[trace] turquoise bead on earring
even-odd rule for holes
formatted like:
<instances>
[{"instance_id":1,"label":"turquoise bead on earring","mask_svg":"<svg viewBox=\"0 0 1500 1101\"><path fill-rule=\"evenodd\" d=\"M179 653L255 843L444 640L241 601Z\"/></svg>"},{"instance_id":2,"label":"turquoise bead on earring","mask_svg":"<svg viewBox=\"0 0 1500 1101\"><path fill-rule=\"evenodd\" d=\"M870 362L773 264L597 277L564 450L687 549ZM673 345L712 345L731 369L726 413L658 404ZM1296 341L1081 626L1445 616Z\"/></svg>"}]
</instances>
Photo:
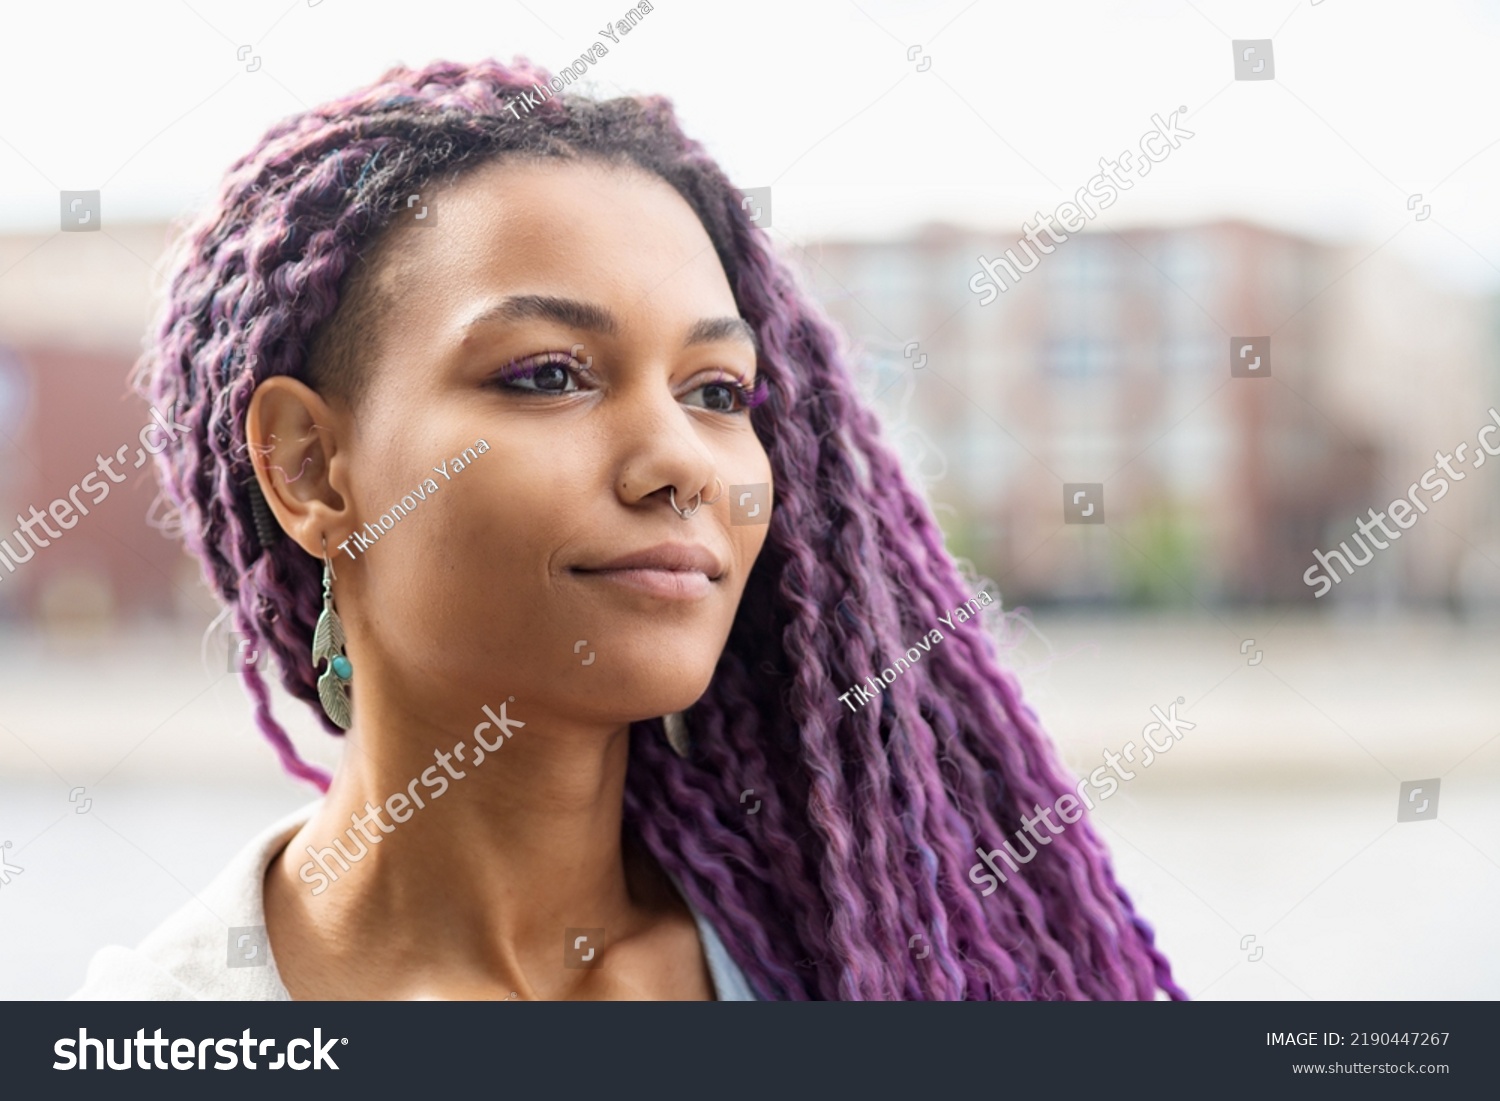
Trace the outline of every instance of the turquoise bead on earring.
<instances>
[{"instance_id":1,"label":"turquoise bead on earring","mask_svg":"<svg viewBox=\"0 0 1500 1101\"><path fill-rule=\"evenodd\" d=\"M331 586L333 577L331 563L327 556L324 543L323 608L315 628L312 652L313 665L315 669L326 659L329 665L316 680L319 698L327 717L342 730L347 730L351 724L351 711L349 695L349 683L352 677L352 664L343 652L346 641L344 630L333 604Z\"/></svg>"}]
</instances>

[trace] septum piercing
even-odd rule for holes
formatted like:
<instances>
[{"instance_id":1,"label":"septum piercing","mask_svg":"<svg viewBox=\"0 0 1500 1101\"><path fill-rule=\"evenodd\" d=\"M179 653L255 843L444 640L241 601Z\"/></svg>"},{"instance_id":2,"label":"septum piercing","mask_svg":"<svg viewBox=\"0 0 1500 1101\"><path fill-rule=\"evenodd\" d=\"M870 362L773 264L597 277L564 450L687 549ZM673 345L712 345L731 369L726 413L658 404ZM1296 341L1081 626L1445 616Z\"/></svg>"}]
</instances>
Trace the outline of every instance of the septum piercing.
<instances>
[{"instance_id":1,"label":"septum piercing","mask_svg":"<svg viewBox=\"0 0 1500 1101\"><path fill-rule=\"evenodd\" d=\"M695 494L696 502L691 508L685 510L678 506L675 499L675 486L669 487L669 497L673 508L683 520L691 519L703 504L713 504L723 496L722 480L716 476L716 483L718 487L718 491L714 497L706 500L702 497L701 491Z\"/></svg>"}]
</instances>

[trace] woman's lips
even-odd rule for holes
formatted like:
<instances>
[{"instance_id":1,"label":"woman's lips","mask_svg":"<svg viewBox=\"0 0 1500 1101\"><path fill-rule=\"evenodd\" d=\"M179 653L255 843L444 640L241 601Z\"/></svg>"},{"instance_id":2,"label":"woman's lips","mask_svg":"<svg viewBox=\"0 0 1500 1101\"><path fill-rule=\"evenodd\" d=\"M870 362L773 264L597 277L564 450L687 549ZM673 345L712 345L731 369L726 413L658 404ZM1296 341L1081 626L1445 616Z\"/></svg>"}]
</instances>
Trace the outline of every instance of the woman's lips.
<instances>
[{"instance_id":1,"label":"woman's lips","mask_svg":"<svg viewBox=\"0 0 1500 1101\"><path fill-rule=\"evenodd\" d=\"M573 573L578 577L612 583L663 599L674 600L699 600L711 591L713 583L705 573L697 570L673 570L653 568L626 568L622 569L588 570L575 569Z\"/></svg>"},{"instance_id":2,"label":"woman's lips","mask_svg":"<svg viewBox=\"0 0 1500 1101\"><path fill-rule=\"evenodd\" d=\"M715 582L725 571L722 558L705 546L691 543L666 542L601 561L597 558L584 558L598 563L592 567L573 566L574 576L597 579L667 600L697 600L709 595Z\"/></svg>"}]
</instances>

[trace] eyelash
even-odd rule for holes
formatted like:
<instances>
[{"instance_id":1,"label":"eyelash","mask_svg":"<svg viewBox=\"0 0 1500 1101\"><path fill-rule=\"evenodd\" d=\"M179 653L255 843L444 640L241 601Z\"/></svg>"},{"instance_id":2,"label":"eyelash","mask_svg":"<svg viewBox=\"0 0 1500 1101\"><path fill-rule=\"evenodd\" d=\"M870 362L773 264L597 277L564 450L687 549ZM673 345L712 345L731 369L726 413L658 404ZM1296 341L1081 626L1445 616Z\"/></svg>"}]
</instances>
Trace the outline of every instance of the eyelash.
<instances>
[{"instance_id":1,"label":"eyelash","mask_svg":"<svg viewBox=\"0 0 1500 1101\"><path fill-rule=\"evenodd\" d=\"M560 352L547 352L512 361L486 384L513 392L542 393L559 393L555 391L530 390L510 385L518 380L533 378L540 369L550 366L563 367L577 382L580 377L594 374L593 369L577 362L571 354ZM705 382L699 388L712 385L724 386L735 394L740 408L728 411L708 410L726 415L740 415L762 404L770 394L765 378L758 378L753 388L732 377L724 377Z\"/></svg>"}]
</instances>

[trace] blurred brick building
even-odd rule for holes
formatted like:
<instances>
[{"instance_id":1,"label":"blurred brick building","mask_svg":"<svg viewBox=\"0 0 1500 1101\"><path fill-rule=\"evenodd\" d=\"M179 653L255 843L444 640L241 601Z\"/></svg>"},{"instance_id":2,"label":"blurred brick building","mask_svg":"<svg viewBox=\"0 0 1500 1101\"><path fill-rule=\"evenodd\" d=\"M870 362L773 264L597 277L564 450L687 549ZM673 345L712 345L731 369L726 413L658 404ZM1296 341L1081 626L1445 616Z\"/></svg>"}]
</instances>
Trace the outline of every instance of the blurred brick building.
<instances>
[{"instance_id":1,"label":"blurred brick building","mask_svg":"<svg viewBox=\"0 0 1500 1101\"><path fill-rule=\"evenodd\" d=\"M190 606L200 613L209 607L196 581L197 571L175 543L147 523L157 492L152 464L133 468L140 431L150 419L149 406L129 392L128 377L148 327L166 233L163 224L106 226L101 232L0 235L0 536L18 545L12 531L33 506L42 513L122 445L129 445L121 484L109 483L110 495L11 573L0 567L0 618L101 621L167 615Z\"/></svg>"},{"instance_id":2,"label":"blurred brick building","mask_svg":"<svg viewBox=\"0 0 1500 1101\"><path fill-rule=\"evenodd\" d=\"M1497 399L1493 305L1428 285L1393 258L1367 248L1331 246L1240 222L1204 226L1074 234L985 306L970 286L980 255L993 259L1018 240L936 225L900 242L821 242L796 253L832 314L857 339L868 393L911 405L901 413L941 443L947 474L931 488L954 547L997 581L1009 602L1059 600L1160 603L1312 600L1302 577L1314 548L1337 544L1371 505L1381 509L1433 464L1433 451L1472 437ZM1396 554L1385 554L1337 593L1341 601L1452 601L1464 586L1500 593L1500 550L1492 547L1500 477L1450 494ZM1106 525L1063 524L1063 483L1102 483ZM1254 338L1270 337L1269 377L1230 377L1231 347Z\"/></svg>"}]
</instances>

